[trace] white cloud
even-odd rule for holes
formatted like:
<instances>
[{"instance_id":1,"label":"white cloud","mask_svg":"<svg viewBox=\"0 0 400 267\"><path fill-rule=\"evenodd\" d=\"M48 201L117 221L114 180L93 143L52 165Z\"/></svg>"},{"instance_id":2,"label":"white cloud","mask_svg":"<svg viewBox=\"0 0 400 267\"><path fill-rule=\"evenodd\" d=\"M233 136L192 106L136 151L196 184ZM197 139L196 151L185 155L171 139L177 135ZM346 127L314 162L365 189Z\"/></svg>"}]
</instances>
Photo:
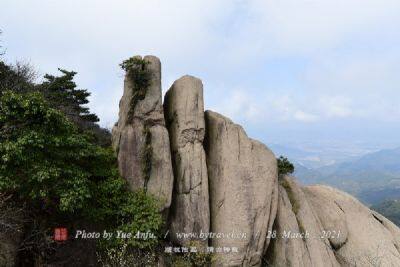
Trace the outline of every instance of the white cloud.
<instances>
[{"instance_id":1,"label":"white cloud","mask_svg":"<svg viewBox=\"0 0 400 267\"><path fill-rule=\"evenodd\" d=\"M320 98L319 102L321 114L322 112L328 118L343 118L348 117L354 114L354 111L350 108L351 104L351 100L345 97L339 96L325 96Z\"/></svg>"},{"instance_id":2,"label":"white cloud","mask_svg":"<svg viewBox=\"0 0 400 267\"><path fill-rule=\"evenodd\" d=\"M279 95L268 93L255 96L251 94L247 93L243 90L236 90L226 97L221 106L212 108L233 119L241 122L246 121L253 124L259 124L265 122L297 121L309 123L319 121L319 116L309 112L299 109L303 108L296 104L292 97L288 95Z\"/></svg>"},{"instance_id":3,"label":"white cloud","mask_svg":"<svg viewBox=\"0 0 400 267\"><path fill-rule=\"evenodd\" d=\"M295 119L302 122L314 122L318 120L318 116L316 116L316 115L304 112L304 111L299 110L294 113L294 119Z\"/></svg>"},{"instance_id":4,"label":"white cloud","mask_svg":"<svg viewBox=\"0 0 400 267\"><path fill-rule=\"evenodd\" d=\"M400 21L398 14L400 7L400 2L395 0L380 0L382 1L371 0L289 0L272 1L257 0L251 2L252 11L258 15L259 30L273 38L269 41L276 44L275 48L279 47L287 51L304 52L310 52L315 53L315 50L335 48L339 44L345 40L353 37L353 35L367 34L373 31L379 30L382 31L382 27L389 28L391 23Z\"/></svg>"},{"instance_id":5,"label":"white cloud","mask_svg":"<svg viewBox=\"0 0 400 267\"><path fill-rule=\"evenodd\" d=\"M59 66L78 71L78 84L93 91L91 108L100 115L102 124L107 126L117 118L118 101L122 91L122 73L117 64L133 54L156 54L163 62L164 92L173 80L187 73L203 78L206 96L213 96L211 105L217 111L247 123L263 123L269 121L297 121L310 123L324 120L362 117L367 118L400 120L398 106L400 75L400 33L397 28L400 22L400 0L244 0L227 1L198 0L190 1L133 0L39 1L4 0L0 12L0 27L3 31L2 43L7 49L6 57L10 60L27 59L38 67L41 73L52 72ZM270 84L264 69L272 61L282 62L281 81L293 80L290 85ZM294 73L288 71L300 61L302 66ZM248 87L252 90L242 90Z\"/></svg>"},{"instance_id":6,"label":"white cloud","mask_svg":"<svg viewBox=\"0 0 400 267\"><path fill-rule=\"evenodd\" d=\"M245 121L253 122L262 121L262 117L267 114L265 114L265 110L260 106L258 101L256 101L253 97L242 90L234 90L230 95L226 96L223 102L217 107L211 107L212 110L215 110L227 116L240 121L246 120Z\"/></svg>"}]
</instances>

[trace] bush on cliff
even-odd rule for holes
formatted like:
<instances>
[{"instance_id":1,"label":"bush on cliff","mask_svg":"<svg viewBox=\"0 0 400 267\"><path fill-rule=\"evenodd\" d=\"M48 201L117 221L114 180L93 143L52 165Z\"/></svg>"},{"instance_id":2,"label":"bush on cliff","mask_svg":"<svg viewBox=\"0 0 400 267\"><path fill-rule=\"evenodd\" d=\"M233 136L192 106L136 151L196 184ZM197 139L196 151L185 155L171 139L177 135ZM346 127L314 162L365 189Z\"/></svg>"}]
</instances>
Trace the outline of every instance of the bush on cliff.
<instances>
[{"instance_id":1,"label":"bush on cliff","mask_svg":"<svg viewBox=\"0 0 400 267\"><path fill-rule=\"evenodd\" d=\"M147 90L151 83L151 78L152 74L148 67L149 62L143 59L136 57L131 57L120 64L121 68L126 71L128 76L130 80L133 84L135 89L132 93L130 108L128 115L130 121L133 117L134 111L136 106L139 101L144 99L146 95Z\"/></svg>"},{"instance_id":2,"label":"bush on cliff","mask_svg":"<svg viewBox=\"0 0 400 267\"><path fill-rule=\"evenodd\" d=\"M291 174L294 172L294 165L285 157L281 156L277 159L278 169L278 176L280 177L284 175Z\"/></svg>"}]
</instances>

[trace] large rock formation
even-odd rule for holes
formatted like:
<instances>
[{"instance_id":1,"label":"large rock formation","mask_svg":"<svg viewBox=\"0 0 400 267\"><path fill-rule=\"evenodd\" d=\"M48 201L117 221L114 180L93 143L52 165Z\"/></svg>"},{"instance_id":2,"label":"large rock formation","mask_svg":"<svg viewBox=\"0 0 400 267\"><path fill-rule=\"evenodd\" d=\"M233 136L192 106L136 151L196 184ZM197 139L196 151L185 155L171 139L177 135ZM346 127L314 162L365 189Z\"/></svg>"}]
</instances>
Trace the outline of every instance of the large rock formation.
<instances>
[{"instance_id":1,"label":"large rock formation","mask_svg":"<svg viewBox=\"0 0 400 267\"><path fill-rule=\"evenodd\" d=\"M274 154L263 144L249 138L241 127L222 115L209 111L203 112L203 88L200 80L190 76L185 76L176 81L167 93L163 111L161 100L161 81L160 62L156 57L147 56L148 66L152 73L151 83L144 98L138 101L132 113L132 98L137 89L128 75L125 79L124 94L121 100L119 121L113 130L113 146L117 153L121 175L126 178L133 190L144 188L164 201L162 209L168 208L172 200L169 219L170 238L173 243L185 246L189 240L196 239L194 234L210 232L208 243L215 249L226 248L239 250L215 254L213 265L218 266L290 266L306 267L345 266L400 266L400 229L378 213L372 211L347 194L326 186L315 186L301 187L291 176L280 177L278 183L277 166ZM190 235L187 240L176 238L176 232ZM164 122L164 111L167 122L168 132ZM145 154L150 147L152 154ZM151 171L147 175L143 170ZM203 246L208 244L204 239Z\"/></svg>"},{"instance_id":2,"label":"large rock formation","mask_svg":"<svg viewBox=\"0 0 400 267\"><path fill-rule=\"evenodd\" d=\"M162 104L161 83L161 64L158 58L151 56L147 56L142 59L148 63L147 67L151 74L150 86L146 89L146 93L144 99L138 101L134 107L132 107L132 96L139 90L130 77L127 72L124 82L124 92L120 102L119 119L112 132L112 140L113 146L117 154L120 173L128 182L132 190L144 189L158 198L162 201L162 205L161 209L167 209L170 205L172 196L173 178L169 138L165 123ZM144 166L149 163L148 169Z\"/></svg>"},{"instance_id":3,"label":"large rock formation","mask_svg":"<svg viewBox=\"0 0 400 267\"><path fill-rule=\"evenodd\" d=\"M210 192L211 232L225 236L221 238L211 238L211 244L215 247L238 247L239 253L228 253L216 258L215 266L255 266L260 264L263 252L269 241L266 237L268 230L271 230L276 214L278 192L277 187L277 165L275 156L266 146L259 142L248 138L241 126L235 124L230 120L214 112L206 111L206 147Z\"/></svg>"},{"instance_id":4,"label":"large rock formation","mask_svg":"<svg viewBox=\"0 0 400 267\"><path fill-rule=\"evenodd\" d=\"M267 261L274 266L339 266L329 242L325 239L321 238L324 230L318 218L314 214L314 212L302 190L295 180L287 176L281 178L279 189L279 197L278 214L275 223L273 242L267 252Z\"/></svg>"},{"instance_id":5,"label":"large rock formation","mask_svg":"<svg viewBox=\"0 0 400 267\"><path fill-rule=\"evenodd\" d=\"M329 240L333 247L338 260L342 266L400 266L400 229L381 215L375 212L370 210L353 197L343 192L327 186L309 186L304 188L307 197L310 201L315 212L321 221L324 230L335 234ZM336 238L339 233L340 238Z\"/></svg>"},{"instance_id":6,"label":"large rock formation","mask_svg":"<svg viewBox=\"0 0 400 267\"><path fill-rule=\"evenodd\" d=\"M268 238L273 240L268 248L266 258L264 261L271 266L292 266L294 267L311 266L311 260L306 245L301 237L286 239L281 237L280 235L285 232L301 234L296 216L292 210L293 209L292 205L284 188L279 185L279 190L278 211L274 226L274 230L268 233Z\"/></svg>"},{"instance_id":7,"label":"large rock formation","mask_svg":"<svg viewBox=\"0 0 400 267\"><path fill-rule=\"evenodd\" d=\"M203 86L201 80L191 76L184 76L176 81L166 94L164 106L166 120L171 142L171 148L173 163L175 180L173 200L170 213L170 223L171 237L174 242L182 245L187 244L190 239L197 239L206 245L207 243L207 238L203 239L199 238L182 239L178 238L177 233L192 233L196 235L209 232L210 217L209 212L209 204L208 181L205 153L203 147L203 143L205 131L203 94Z\"/></svg>"},{"instance_id":8,"label":"large rock formation","mask_svg":"<svg viewBox=\"0 0 400 267\"><path fill-rule=\"evenodd\" d=\"M267 251L266 261L273 266L367 266L400 266L400 229L384 217L362 205L359 201L347 194L327 186L318 185L301 188L294 179L286 176L281 180L278 211L274 227L276 235Z\"/></svg>"}]
</instances>

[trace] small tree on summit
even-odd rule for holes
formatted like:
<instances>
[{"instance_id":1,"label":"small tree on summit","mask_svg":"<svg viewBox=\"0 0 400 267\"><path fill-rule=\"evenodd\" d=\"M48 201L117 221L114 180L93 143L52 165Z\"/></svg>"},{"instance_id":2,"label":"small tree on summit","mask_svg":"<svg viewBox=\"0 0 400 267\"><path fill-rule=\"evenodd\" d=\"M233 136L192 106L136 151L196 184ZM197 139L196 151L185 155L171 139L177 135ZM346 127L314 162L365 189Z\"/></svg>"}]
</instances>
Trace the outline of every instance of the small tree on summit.
<instances>
[{"instance_id":1,"label":"small tree on summit","mask_svg":"<svg viewBox=\"0 0 400 267\"><path fill-rule=\"evenodd\" d=\"M278 176L281 177L284 175L291 174L294 172L294 166L286 157L280 156L281 157L277 158L278 170Z\"/></svg>"}]
</instances>

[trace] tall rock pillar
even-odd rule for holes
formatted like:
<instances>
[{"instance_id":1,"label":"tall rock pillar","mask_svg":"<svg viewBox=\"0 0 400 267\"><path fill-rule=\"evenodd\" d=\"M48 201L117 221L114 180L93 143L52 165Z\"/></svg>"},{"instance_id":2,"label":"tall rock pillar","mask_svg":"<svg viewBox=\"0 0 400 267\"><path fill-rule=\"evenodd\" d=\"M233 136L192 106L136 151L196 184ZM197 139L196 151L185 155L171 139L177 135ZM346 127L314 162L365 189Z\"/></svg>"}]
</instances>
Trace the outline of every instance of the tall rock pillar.
<instances>
[{"instance_id":1,"label":"tall rock pillar","mask_svg":"<svg viewBox=\"0 0 400 267\"><path fill-rule=\"evenodd\" d=\"M206 111L205 115L206 125L206 149L210 194L211 232L219 236L210 240L213 247L228 247L239 251L221 254L215 258L214 266L260 266L263 253L269 242L266 238L268 230L271 230L276 215L278 191L277 172L277 164L275 156L266 146L259 142L248 138L242 127L234 123L227 118L214 112Z\"/></svg>"},{"instance_id":2,"label":"tall rock pillar","mask_svg":"<svg viewBox=\"0 0 400 267\"><path fill-rule=\"evenodd\" d=\"M208 177L207 172L205 152L203 147L203 143L205 131L204 110L203 93L203 86L201 80L191 76L183 76L174 83L166 94L164 105L164 110L171 143L172 158L175 177L174 193L170 213L170 223L171 239L176 243L184 245L189 241L194 239L198 239L203 245L207 245L207 239L196 238L192 238L185 240L177 238L177 233L193 233L197 234L209 232L209 224L210 218L209 207Z\"/></svg>"},{"instance_id":3,"label":"tall rock pillar","mask_svg":"<svg viewBox=\"0 0 400 267\"><path fill-rule=\"evenodd\" d=\"M112 143L118 157L118 162L120 174L128 181L129 185L132 190L144 189L149 193L158 198L162 202L161 210L168 208L171 204L173 181L173 175L170 151L170 145L168 133L165 123L162 104L161 81L161 64L159 58L152 56L145 56L142 61L146 62L145 67L151 76L149 85L146 89L144 94L133 103L133 99L138 95L143 88L139 88L127 71L124 82L124 92L120 102L119 119L112 132ZM141 62L142 58L139 56L133 57Z\"/></svg>"}]
</instances>

